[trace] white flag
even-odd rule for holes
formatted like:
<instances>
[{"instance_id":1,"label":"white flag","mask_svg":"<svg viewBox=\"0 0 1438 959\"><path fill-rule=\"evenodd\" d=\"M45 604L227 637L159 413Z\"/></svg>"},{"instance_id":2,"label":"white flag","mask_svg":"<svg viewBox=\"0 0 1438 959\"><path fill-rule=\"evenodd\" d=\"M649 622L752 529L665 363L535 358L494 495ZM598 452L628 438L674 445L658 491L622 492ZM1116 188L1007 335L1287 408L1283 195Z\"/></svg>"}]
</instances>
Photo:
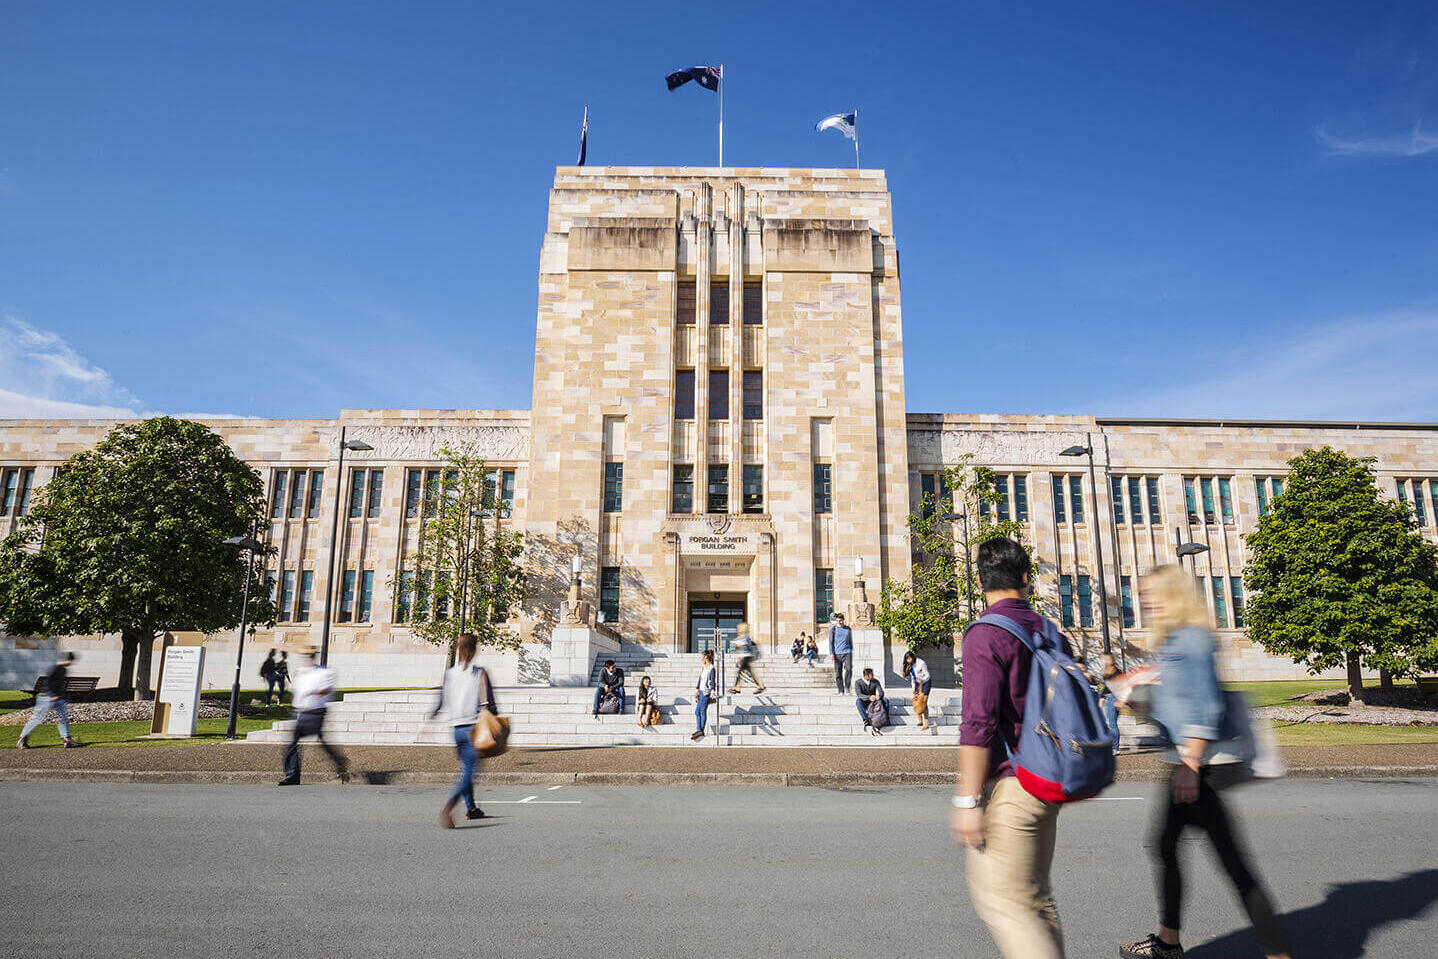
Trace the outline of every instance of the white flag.
<instances>
[{"instance_id":1,"label":"white flag","mask_svg":"<svg viewBox=\"0 0 1438 959\"><path fill-rule=\"evenodd\" d=\"M857 141L856 118L856 112L834 115L820 121L816 126L816 131L821 132L828 129L838 129L845 137Z\"/></svg>"}]
</instances>

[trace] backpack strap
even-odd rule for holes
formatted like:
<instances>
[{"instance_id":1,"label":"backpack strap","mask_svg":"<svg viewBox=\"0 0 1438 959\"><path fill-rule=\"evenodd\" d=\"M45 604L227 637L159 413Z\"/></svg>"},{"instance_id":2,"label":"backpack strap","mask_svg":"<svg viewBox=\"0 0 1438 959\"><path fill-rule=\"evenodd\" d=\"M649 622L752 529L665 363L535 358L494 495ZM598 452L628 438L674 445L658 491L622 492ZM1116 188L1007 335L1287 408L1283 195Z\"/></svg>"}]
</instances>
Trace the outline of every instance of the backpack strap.
<instances>
[{"instance_id":1,"label":"backpack strap","mask_svg":"<svg viewBox=\"0 0 1438 959\"><path fill-rule=\"evenodd\" d=\"M1039 647L1036 643L1033 635L1021 625L1010 617L996 613L985 613L972 623L968 629L972 629L974 625L985 624L1000 628L1013 635L1025 646L1036 653Z\"/></svg>"}]
</instances>

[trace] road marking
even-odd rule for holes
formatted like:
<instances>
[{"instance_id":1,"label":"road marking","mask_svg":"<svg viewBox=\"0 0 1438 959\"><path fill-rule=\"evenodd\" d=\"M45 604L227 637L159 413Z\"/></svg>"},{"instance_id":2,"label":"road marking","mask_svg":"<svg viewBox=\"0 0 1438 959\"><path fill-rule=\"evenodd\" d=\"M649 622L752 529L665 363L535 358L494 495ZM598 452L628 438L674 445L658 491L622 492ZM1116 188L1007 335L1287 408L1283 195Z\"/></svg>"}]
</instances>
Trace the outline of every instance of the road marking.
<instances>
[{"instance_id":1,"label":"road marking","mask_svg":"<svg viewBox=\"0 0 1438 959\"><path fill-rule=\"evenodd\" d=\"M1143 797L1094 797L1085 801L1132 801L1143 802L1148 801Z\"/></svg>"},{"instance_id":2,"label":"road marking","mask_svg":"<svg viewBox=\"0 0 1438 959\"><path fill-rule=\"evenodd\" d=\"M534 801L539 797L532 795L518 801L522 804L529 803Z\"/></svg>"},{"instance_id":3,"label":"road marking","mask_svg":"<svg viewBox=\"0 0 1438 959\"><path fill-rule=\"evenodd\" d=\"M563 785L557 785L548 787L548 791L554 791L563 788Z\"/></svg>"},{"instance_id":4,"label":"road marking","mask_svg":"<svg viewBox=\"0 0 1438 959\"><path fill-rule=\"evenodd\" d=\"M569 801L547 800L536 800L535 797L531 797L521 800L484 800L484 805L507 804L531 804L535 805L544 804L581 804L581 801L573 800Z\"/></svg>"}]
</instances>

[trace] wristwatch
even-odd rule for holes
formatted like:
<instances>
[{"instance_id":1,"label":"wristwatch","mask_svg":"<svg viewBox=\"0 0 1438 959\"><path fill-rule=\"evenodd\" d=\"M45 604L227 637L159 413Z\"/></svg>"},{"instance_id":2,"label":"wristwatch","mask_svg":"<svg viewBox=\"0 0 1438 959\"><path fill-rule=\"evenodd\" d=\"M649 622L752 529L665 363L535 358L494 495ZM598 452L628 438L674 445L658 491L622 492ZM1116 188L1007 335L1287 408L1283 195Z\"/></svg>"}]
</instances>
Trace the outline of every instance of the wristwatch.
<instances>
[{"instance_id":1,"label":"wristwatch","mask_svg":"<svg viewBox=\"0 0 1438 959\"><path fill-rule=\"evenodd\" d=\"M952 807L960 809L973 809L979 806L979 796L970 796L954 795L951 799Z\"/></svg>"}]
</instances>

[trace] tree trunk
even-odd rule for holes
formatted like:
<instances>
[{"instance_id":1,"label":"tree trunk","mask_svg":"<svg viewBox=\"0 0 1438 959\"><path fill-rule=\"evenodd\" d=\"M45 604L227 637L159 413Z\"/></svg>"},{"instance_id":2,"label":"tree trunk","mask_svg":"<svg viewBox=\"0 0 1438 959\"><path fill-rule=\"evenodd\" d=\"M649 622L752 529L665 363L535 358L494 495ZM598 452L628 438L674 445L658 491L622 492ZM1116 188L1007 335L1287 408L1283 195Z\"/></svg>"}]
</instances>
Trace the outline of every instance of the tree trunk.
<instances>
[{"instance_id":1,"label":"tree trunk","mask_svg":"<svg viewBox=\"0 0 1438 959\"><path fill-rule=\"evenodd\" d=\"M126 628L121 634L122 642L122 652L117 683L117 691L123 697L132 697L134 688L134 674L139 638L139 634Z\"/></svg>"},{"instance_id":2,"label":"tree trunk","mask_svg":"<svg viewBox=\"0 0 1438 959\"><path fill-rule=\"evenodd\" d=\"M1393 679L1391 673L1385 669L1380 669L1379 675L1381 688L1385 690L1391 690L1393 687Z\"/></svg>"},{"instance_id":3,"label":"tree trunk","mask_svg":"<svg viewBox=\"0 0 1438 959\"><path fill-rule=\"evenodd\" d=\"M147 701L153 699L153 691L151 687L151 667L154 639L154 634L147 634L139 637L135 672L134 699L138 701Z\"/></svg>"},{"instance_id":4,"label":"tree trunk","mask_svg":"<svg viewBox=\"0 0 1438 959\"><path fill-rule=\"evenodd\" d=\"M1351 698L1356 702L1361 702L1363 698L1363 681L1361 672L1359 655L1355 652L1348 652L1347 657L1347 674L1348 690Z\"/></svg>"}]
</instances>

